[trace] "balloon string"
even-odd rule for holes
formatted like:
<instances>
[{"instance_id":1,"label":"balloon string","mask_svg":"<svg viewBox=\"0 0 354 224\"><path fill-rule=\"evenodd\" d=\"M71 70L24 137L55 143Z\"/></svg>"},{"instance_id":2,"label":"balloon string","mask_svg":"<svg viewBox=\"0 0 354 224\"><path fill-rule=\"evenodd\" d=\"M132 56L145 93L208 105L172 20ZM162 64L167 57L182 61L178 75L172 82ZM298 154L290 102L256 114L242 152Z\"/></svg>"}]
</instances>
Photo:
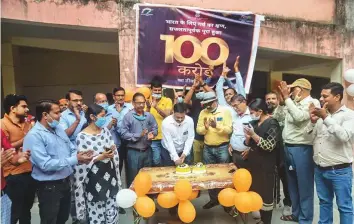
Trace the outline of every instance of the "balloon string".
<instances>
[{"instance_id":1,"label":"balloon string","mask_svg":"<svg viewBox=\"0 0 354 224\"><path fill-rule=\"evenodd\" d=\"M142 217L138 214L135 208L133 208L134 216L135 217L134 220L134 224L139 224L140 222Z\"/></svg>"}]
</instances>

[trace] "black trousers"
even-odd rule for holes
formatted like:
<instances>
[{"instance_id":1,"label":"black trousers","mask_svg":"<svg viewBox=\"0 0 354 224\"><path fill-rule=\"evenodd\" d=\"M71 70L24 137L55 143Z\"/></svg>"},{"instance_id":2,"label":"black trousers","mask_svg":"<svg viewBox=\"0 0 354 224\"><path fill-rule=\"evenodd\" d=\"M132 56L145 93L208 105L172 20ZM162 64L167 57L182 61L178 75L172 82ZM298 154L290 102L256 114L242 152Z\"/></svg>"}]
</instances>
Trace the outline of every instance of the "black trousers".
<instances>
[{"instance_id":1,"label":"black trousers","mask_svg":"<svg viewBox=\"0 0 354 224\"><path fill-rule=\"evenodd\" d=\"M284 197L283 202L284 206L288 206L291 207L292 203L291 202L290 196L288 188L288 184L285 167L283 164L279 164L281 165L277 166L277 173L276 188L274 188L274 195L276 195L276 202L279 203L280 201L280 188L279 183L280 183L279 179L280 179L283 185L283 189Z\"/></svg>"},{"instance_id":2,"label":"black trousers","mask_svg":"<svg viewBox=\"0 0 354 224\"><path fill-rule=\"evenodd\" d=\"M127 143L124 141L122 141L121 145L118 150L119 156L119 167L120 175L122 175L123 165L124 164L126 164L127 156L127 146L126 148Z\"/></svg>"},{"instance_id":3,"label":"black trousers","mask_svg":"<svg viewBox=\"0 0 354 224\"><path fill-rule=\"evenodd\" d=\"M71 192L70 182L69 177L65 179L56 181L43 181L45 182L38 181L38 188L37 192L39 203L39 211L41 220L40 224L65 224L69 217L70 210Z\"/></svg>"},{"instance_id":4,"label":"black trousers","mask_svg":"<svg viewBox=\"0 0 354 224\"><path fill-rule=\"evenodd\" d=\"M7 183L6 192L8 195L12 202L11 211L11 224L15 224L19 221L20 224L31 224L31 209L33 205L35 196L36 188L36 181L31 177L31 173L22 173L24 174L10 175L6 178L6 185Z\"/></svg>"},{"instance_id":5,"label":"black trousers","mask_svg":"<svg viewBox=\"0 0 354 224\"><path fill-rule=\"evenodd\" d=\"M236 167L240 169L240 168L244 168L246 169L248 168L247 164L248 166L248 161L243 159L241 154L243 153L235 150L233 150L232 153L232 160Z\"/></svg>"}]
</instances>

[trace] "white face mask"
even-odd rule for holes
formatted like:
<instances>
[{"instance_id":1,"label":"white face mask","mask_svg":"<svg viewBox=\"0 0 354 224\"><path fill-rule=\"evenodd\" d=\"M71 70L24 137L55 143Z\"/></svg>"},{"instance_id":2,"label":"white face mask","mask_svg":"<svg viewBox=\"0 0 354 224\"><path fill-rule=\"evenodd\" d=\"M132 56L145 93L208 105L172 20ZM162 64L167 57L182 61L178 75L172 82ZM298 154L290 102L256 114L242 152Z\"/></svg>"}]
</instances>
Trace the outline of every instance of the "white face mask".
<instances>
[{"instance_id":1,"label":"white face mask","mask_svg":"<svg viewBox=\"0 0 354 224\"><path fill-rule=\"evenodd\" d=\"M260 114L258 117L256 114L252 114L250 115L252 120L259 120L260 118Z\"/></svg>"}]
</instances>

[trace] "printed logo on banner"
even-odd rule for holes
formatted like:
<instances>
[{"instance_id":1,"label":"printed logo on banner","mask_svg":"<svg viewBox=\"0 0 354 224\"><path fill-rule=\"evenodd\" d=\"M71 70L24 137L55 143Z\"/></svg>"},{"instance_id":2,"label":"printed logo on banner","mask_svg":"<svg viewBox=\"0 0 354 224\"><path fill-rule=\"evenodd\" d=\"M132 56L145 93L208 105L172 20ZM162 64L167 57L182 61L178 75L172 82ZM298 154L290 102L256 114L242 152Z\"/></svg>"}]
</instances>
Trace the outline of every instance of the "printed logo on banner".
<instances>
[{"instance_id":1,"label":"printed logo on banner","mask_svg":"<svg viewBox=\"0 0 354 224\"><path fill-rule=\"evenodd\" d=\"M152 9L148 8L144 8L141 13L141 15L146 16L152 16L153 14L152 13Z\"/></svg>"}]
</instances>

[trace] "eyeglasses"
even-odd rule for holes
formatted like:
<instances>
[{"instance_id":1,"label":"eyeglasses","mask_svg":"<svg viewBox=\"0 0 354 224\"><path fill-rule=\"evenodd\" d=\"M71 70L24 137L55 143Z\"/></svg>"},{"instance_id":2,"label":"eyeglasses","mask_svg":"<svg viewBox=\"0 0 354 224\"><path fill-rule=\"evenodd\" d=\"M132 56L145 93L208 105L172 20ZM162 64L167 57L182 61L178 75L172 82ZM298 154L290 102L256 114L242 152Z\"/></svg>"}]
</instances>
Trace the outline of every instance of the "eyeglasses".
<instances>
[{"instance_id":1,"label":"eyeglasses","mask_svg":"<svg viewBox=\"0 0 354 224\"><path fill-rule=\"evenodd\" d=\"M83 102L83 99L77 99L73 100L69 100L76 103L81 102Z\"/></svg>"},{"instance_id":2,"label":"eyeglasses","mask_svg":"<svg viewBox=\"0 0 354 224\"><path fill-rule=\"evenodd\" d=\"M113 95L116 97L125 97L125 95Z\"/></svg>"},{"instance_id":3,"label":"eyeglasses","mask_svg":"<svg viewBox=\"0 0 354 224\"><path fill-rule=\"evenodd\" d=\"M145 105L146 102L135 102L133 103L139 106Z\"/></svg>"}]
</instances>

